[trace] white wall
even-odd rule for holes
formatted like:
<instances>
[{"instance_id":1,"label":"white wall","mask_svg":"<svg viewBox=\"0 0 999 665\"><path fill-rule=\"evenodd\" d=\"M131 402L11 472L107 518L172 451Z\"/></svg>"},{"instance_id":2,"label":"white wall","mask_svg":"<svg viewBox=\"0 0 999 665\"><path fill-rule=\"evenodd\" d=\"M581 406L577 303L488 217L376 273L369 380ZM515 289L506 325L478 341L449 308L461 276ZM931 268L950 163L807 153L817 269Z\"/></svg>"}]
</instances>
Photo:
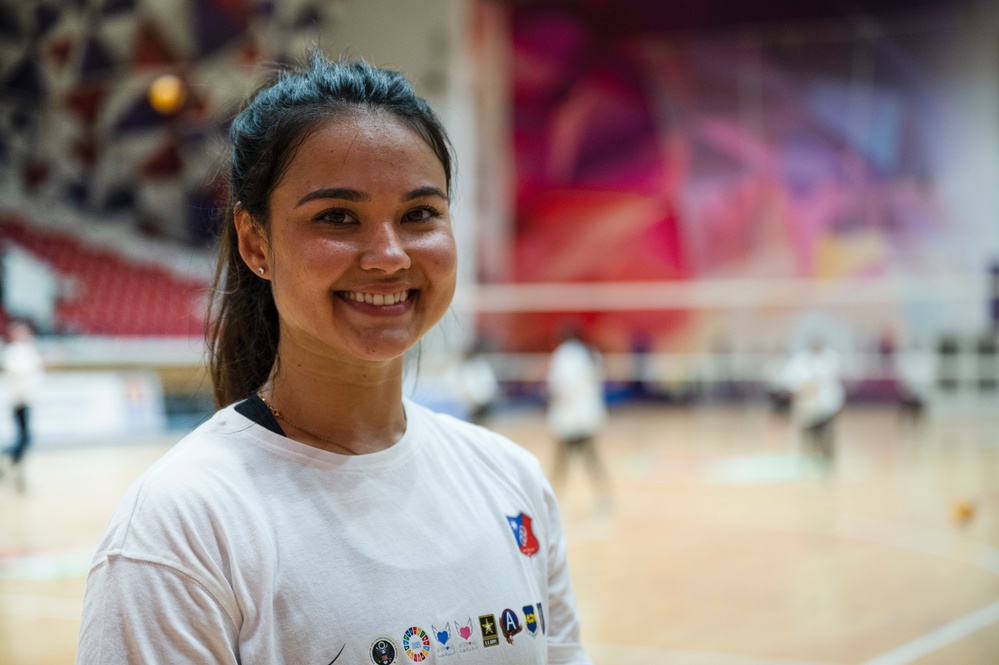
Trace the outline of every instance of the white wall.
<instances>
[{"instance_id":1,"label":"white wall","mask_svg":"<svg viewBox=\"0 0 999 665\"><path fill-rule=\"evenodd\" d=\"M971 306L953 307L942 310L926 324L934 331L984 331L988 326L986 301L989 295L988 266L999 261L999 49L999 4L989 0L980 0L964 10L956 27L964 38L952 40L949 50L940 54L932 74L942 88L939 102L928 120L943 127L932 150L941 159L936 170L941 176L939 183L941 200L954 227L939 241L953 244L970 274L980 276L980 294Z\"/></svg>"},{"instance_id":2,"label":"white wall","mask_svg":"<svg viewBox=\"0 0 999 665\"><path fill-rule=\"evenodd\" d=\"M2 257L2 278L0 282L4 307L11 316L26 318L45 331L51 330L54 322L55 303L60 291L60 283L57 273L46 263L18 245L8 242Z\"/></svg>"},{"instance_id":3,"label":"white wall","mask_svg":"<svg viewBox=\"0 0 999 665\"><path fill-rule=\"evenodd\" d=\"M40 446L67 446L119 438L133 439L137 436L162 435L166 426L161 382L154 373L145 371L105 372L53 371L45 374L31 404L30 426L33 439ZM0 376L0 441L13 442L16 432L13 418L9 386L6 377Z\"/></svg>"}]
</instances>

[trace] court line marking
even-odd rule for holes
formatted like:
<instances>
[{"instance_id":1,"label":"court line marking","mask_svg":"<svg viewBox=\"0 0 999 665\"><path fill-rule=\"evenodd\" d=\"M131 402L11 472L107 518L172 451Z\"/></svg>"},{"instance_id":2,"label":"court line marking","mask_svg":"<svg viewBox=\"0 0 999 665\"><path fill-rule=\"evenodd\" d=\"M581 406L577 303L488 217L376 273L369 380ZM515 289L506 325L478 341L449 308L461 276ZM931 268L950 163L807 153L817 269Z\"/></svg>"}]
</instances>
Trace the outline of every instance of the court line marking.
<instances>
[{"instance_id":1,"label":"court line marking","mask_svg":"<svg viewBox=\"0 0 999 665\"><path fill-rule=\"evenodd\" d=\"M659 649L626 645L602 644L589 644L587 648L591 655L606 663L656 662L668 657L673 665L836 665L828 662L812 661L681 650ZM906 665L965 637L999 622L999 601L950 622L928 633L872 659L866 661L861 665Z\"/></svg>"},{"instance_id":2,"label":"court line marking","mask_svg":"<svg viewBox=\"0 0 999 665\"><path fill-rule=\"evenodd\" d=\"M984 628L999 622L999 601L948 623L924 635L898 647L886 653L864 662L862 665L905 665Z\"/></svg>"},{"instance_id":3,"label":"court line marking","mask_svg":"<svg viewBox=\"0 0 999 665\"><path fill-rule=\"evenodd\" d=\"M999 576L999 548L980 542L973 543L973 554L969 556L954 556L953 547L963 541L962 537L939 530L871 519L859 519L850 524L827 531L793 530L802 533L844 538L894 547L916 553L927 554L970 565ZM953 620L926 634L872 659L866 661L861 665L906 665L982 629L999 622L999 600L983 608ZM639 660L651 663L668 655L674 665L834 665L829 663L686 651L665 650L621 645L595 644L587 648L603 653L602 662L612 663ZM621 661L622 652L630 655Z\"/></svg>"},{"instance_id":4,"label":"court line marking","mask_svg":"<svg viewBox=\"0 0 999 665\"><path fill-rule=\"evenodd\" d=\"M672 665L843 665L829 661L822 661L753 656L727 653L666 649L617 644L586 643L586 648L591 658L606 665L621 664L668 662Z\"/></svg>"},{"instance_id":5,"label":"court line marking","mask_svg":"<svg viewBox=\"0 0 999 665\"><path fill-rule=\"evenodd\" d=\"M33 595L0 593L0 614L22 617L52 618L73 621L80 621L82 615L83 605L82 601L56 597Z\"/></svg>"},{"instance_id":6,"label":"court line marking","mask_svg":"<svg viewBox=\"0 0 999 665\"><path fill-rule=\"evenodd\" d=\"M867 518L850 518L848 523L827 528L804 528L762 523L751 524L712 517L710 518L688 518L672 517L662 518L668 521L691 522L724 528L734 526L746 528L851 540L892 547L915 553L929 555L972 566L999 577L999 548L987 543L970 540L966 534L951 532L940 529ZM582 543L595 542L598 538L579 538ZM577 543L571 536L568 541L571 546Z\"/></svg>"},{"instance_id":7,"label":"court line marking","mask_svg":"<svg viewBox=\"0 0 999 665\"><path fill-rule=\"evenodd\" d=\"M902 523L863 518L853 520L850 524L834 528L829 534L841 537L895 547L913 552L932 555L952 561L969 564L999 577L999 549L987 543L970 541L964 535L925 527L919 527ZM972 552L962 555L958 553L962 545L972 548Z\"/></svg>"},{"instance_id":8,"label":"court line marking","mask_svg":"<svg viewBox=\"0 0 999 665\"><path fill-rule=\"evenodd\" d=\"M92 563L96 546L75 547L57 549L14 551L0 553L0 579L42 581L81 578L86 576Z\"/></svg>"}]
</instances>

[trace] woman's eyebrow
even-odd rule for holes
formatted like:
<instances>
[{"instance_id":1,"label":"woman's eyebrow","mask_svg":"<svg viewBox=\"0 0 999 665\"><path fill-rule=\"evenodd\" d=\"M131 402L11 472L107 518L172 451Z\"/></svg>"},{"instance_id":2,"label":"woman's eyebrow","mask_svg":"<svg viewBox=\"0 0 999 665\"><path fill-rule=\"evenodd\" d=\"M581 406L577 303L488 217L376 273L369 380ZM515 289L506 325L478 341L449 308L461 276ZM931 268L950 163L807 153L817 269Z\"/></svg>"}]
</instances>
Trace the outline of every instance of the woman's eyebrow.
<instances>
[{"instance_id":1,"label":"woman's eyebrow","mask_svg":"<svg viewBox=\"0 0 999 665\"><path fill-rule=\"evenodd\" d=\"M297 202L296 207L317 199L338 199L356 202L363 202L370 201L370 196L354 189L346 188L321 188L308 193Z\"/></svg>"},{"instance_id":2,"label":"woman's eyebrow","mask_svg":"<svg viewBox=\"0 0 999 665\"><path fill-rule=\"evenodd\" d=\"M337 199L355 202L367 202L371 200L370 196L360 191L348 188L321 188L306 194L296 203L296 207L317 199ZM423 186L408 192L401 200L408 201L429 196L438 197L447 201L447 196L440 188L433 186Z\"/></svg>"},{"instance_id":3,"label":"woman's eyebrow","mask_svg":"<svg viewBox=\"0 0 999 665\"><path fill-rule=\"evenodd\" d=\"M425 186L412 190L403 197L402 201L409 201L420 198L430 196L438 197L447 201L447 197L443 191L437 187L433 186Z\"/></svg>"}]
</instances>

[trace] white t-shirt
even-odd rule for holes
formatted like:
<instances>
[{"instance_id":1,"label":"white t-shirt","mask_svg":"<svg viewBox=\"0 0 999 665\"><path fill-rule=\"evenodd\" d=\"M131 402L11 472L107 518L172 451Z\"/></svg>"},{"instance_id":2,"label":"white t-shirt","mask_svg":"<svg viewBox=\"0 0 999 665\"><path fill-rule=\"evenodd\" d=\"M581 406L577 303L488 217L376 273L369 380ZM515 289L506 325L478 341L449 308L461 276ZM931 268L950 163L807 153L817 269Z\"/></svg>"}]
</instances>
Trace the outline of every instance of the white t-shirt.
<instances>
[{"instance_id":1,"label":"white t-shirt","mask_svg":"<svg viewBox=\"0 0 999 665\"><path fill-rule=\"evenodd\" d=\"M556 501L535 457L495 433L428 410L406 400L407 430L402 439L386 450L364 456L344 456L301 444L259 425L228 406L171 449L132 486L111 519L88 576L77 663L109 665L118 663L375 664L591 663L583 650Z\"/></svg>"},{"instance_id":2,"label":"white t-shirt","mask_svg":"<svg viewBox=\"0 0 999 665\"><path fill-rule=\"evenodd\" d=\"M34 344L29 341L14 341L4 346L2 353L2 365L10 387L12 403L16 406L29 405L33 400L44 371L44 367L42 359Z\"/></svg>"},{"instance_id":3,"label":"white t-shirt","mask_svg":"<svg viewBox=\"0 0 999 665\"><path fill-rule=\"evenodd\" d=\"M548 425L553 434L560 439L593 436L606 421L606 408L603 391L603 371L599 356L580 341L571 339L558 346L552 356L547 377L549 395L548 412Z\"/></svg>"},{"instance_id":4,"label":"white t-shirt","mask_svg":"<svg viewBox=\"0 0 999 665\"><path fill-rule=\"evenodd\" d=\"M807 350L799 353L793 357L785 370L785 384L792 394L792 414L796 421L805 426L817 424L836 414L843 407L845 400L845 390L840 377L840 367L837 354L829 348L818 350Z\"/></svg>"},{"instance_id":5,"label":"white t-shirt","mask_svg":"<svg viewBox=\"0 0 999 665\"><path fill-rule=\"evenodd\" d=\"M499 393L499 384L492 367L488 360L482 356L474 356L463 361L457 369L457 378L462 395L473 408L490 404L496 399Z\"/></svg>"}]
</instances>

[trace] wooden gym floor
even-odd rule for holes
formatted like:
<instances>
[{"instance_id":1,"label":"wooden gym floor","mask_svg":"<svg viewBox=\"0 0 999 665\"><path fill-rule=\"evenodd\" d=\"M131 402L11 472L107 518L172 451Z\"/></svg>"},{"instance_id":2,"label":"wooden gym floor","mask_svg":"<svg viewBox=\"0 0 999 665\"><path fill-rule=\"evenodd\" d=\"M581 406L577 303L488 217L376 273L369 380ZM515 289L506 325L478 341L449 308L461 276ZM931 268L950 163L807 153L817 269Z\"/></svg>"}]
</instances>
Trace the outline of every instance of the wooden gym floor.
<instances>
[{"instance_id":1,"label":"wooden gym floor","mask_svg":"<svg viewBox=\"0 0 999 665\"><path fill-rule=\"evenodd\" d=\"M838 422L839 457L833 471L824 475L802 455L789 423L759 407L625 407L615 410L599 445L612 481L611 501L600 502L582 464L576 462L559 491L586 644L596 665L670 664L683 665L999 665L999 404L973 413L934 416L919 426L900 422L894 408L849 408ZM170 441L66 450L36 450L28 464L28 492L21 496L7 483L0 485L0 665L47 665L73 662L85 574L91 552L115 503L132 479L169 447ZM553 452L538 411L497 414L491 425L534 451L550 469Z\"/></svg>"}]
</instances>

